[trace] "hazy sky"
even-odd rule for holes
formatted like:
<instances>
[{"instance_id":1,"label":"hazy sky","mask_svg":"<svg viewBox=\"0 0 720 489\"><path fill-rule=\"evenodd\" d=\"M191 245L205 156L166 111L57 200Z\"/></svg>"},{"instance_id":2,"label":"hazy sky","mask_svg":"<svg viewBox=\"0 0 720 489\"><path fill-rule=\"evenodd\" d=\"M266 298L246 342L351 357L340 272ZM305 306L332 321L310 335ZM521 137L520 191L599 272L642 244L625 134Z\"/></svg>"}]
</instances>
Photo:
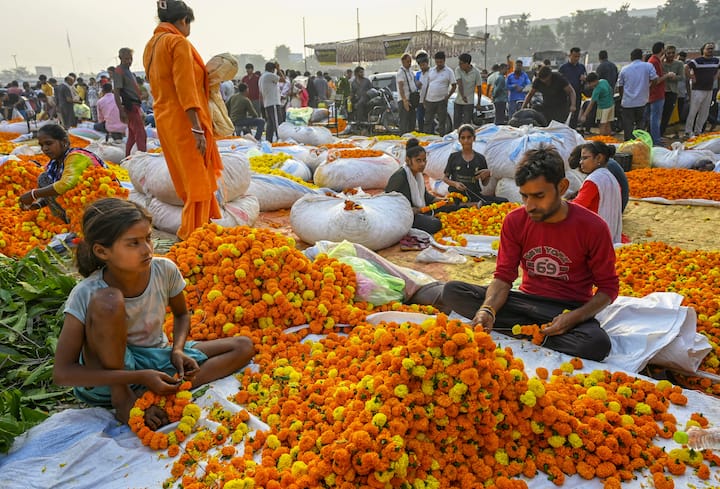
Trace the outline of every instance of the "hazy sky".
<instances>
[{"instance_id":1,"label":"hazy sky","mask_svg":"<svg viewBox=\"0 0 720 489\"><path fill-rule=\"evenodd\" d=\"M190 39L205 60L220 52L243 53L258 53L270 58L277 45L286 44L295 52L302 52L304 16L307 43L329 42L355 38L357 34L356 9L359 8L360 34L366 36L415 30L417 16L418 28L423 29L425 20L430 18L430 0L365 0L352 2L332 0L270 0L250 1L228 0L186 0L196 13ZM117 49L126 45L136 51L134 69L141 70L142 51L157 22L155 0L124 0L113 2L86 0L28 0L23 2L0 0L0 11L5 12L0 45L0 69L24 66L34 73L36 66L52 66L55 76L61 76L74 69L65 32L70 37L75 71L95 73L117 63ZM561 0L494 2L488 6L488 24L495 24L499 16L529 12L532 19L552 18L568 14L584 5ZM438 28L450 31L459 17L465 17L470 26L483 25L485 21L485 4L468 0L435 0L432 13ZM599 0L586 7L616 9L628 0ZM659 0L629 0L632 9L652 7L664 2Z\"/></svg>"}]
</instances>

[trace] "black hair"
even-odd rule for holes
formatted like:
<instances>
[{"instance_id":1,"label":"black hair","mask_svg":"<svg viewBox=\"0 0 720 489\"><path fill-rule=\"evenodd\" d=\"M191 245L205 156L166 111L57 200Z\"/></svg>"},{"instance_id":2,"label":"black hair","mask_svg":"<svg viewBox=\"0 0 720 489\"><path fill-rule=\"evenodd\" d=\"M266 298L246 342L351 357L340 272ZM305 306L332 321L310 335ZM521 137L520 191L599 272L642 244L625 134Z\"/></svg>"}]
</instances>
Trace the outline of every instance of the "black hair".
<instances>
[{"instance_id":1,"label":"black hair","mask_svg":"<svg viewBox=\"0 0 720 489\"><path fill-rule=\"evenodd\" d=\"M588 74L587 73L586 81L587 83L591 83L600 79L597 73L596 72L592 72Z\"/></svg>"},{"instance_id":2,"label":"black hair","mask_svg":"<svg viewBox=\"0 0 720 489\"><path fill-rule=\"evenodd\" d=\"M663 50L665 46L664 42L660 41L656 42L652 45L652 54L659 54Z\"/></svg>"},{"instance_id":3,"label":"black hair","mask_svg":"<svg viewBox=\"0 0 720 489\"><path fill-rule=\"evenodd\" d=\"M582 144L575 147L571 152L568 158L568 164L571 169L575 169L579 168L581 159L581 152L584 145Z\"/></svg>"},{"instance_id":4,"label":"black hair","mask_svg":"<svg viewBox=\"0 0 720 489\"><path fill-rule=\"evenodd\" d=\"M245 66L246 71L248 69L254 70L254 65L251 63L247 63Z\"/></svg>"},{"instance_id":5,"label":"black hair","mask_svg":"<svg viewBox=\"0 0 720 489\"><path fill-rule=\"evenodd\" d=\"M276 67L276 64L273 62L266 62L265 67L265 71L270 72L274 71Z\"/></svg>"},{"instance_id":6,"label":"black hair","mask_svg":"<svg viewBox=\"0 0 720 489\"><path fill-rule=\"evenodd\" d=\"M446 56L444 51L439 51L435 53L434 58L435 59L446 59Z\"/></svg>"},{"instance_id":7,"label":"black hair","mask_svg":"<svg viewBox=\"0 0 720 489\"><path fill-rule=\"evenodd\" d=\"M549 66L543 65L539 70L537 74L538 78L543 79L552 74L552 70Z\"/></svg>"},{"instance_id":8,"label":"black hair","mask_svg":"<svg viewBox=\"0 0 720 489\"><path fill-rule=\"evenodd\" d=\"M498 71L500 67L500 65L498 64L493 64L491 68L492 71Z\"/></svg>"},{"instance_id":9,"label":"black hair","mask_svg":"<svg viewBox=\"0 0 720 489\"><path fill-rule=\"evenodd\" d=\"M316 76L321 77L323 76L323 72L320 70L319 69L316 73Z\"/></svg>"},{"instance_id":10,"label":"black hair","mask_svg":"<svg viewBox=\"0 0 720 489\"><path fill-rule=\"evenodd\" d=\"M582 50L578 47L573 47L570 49L570 53L580 53L581 51Z\"/></svg>"},{"instance_id":11,"label":"black hair","mask_svg":"<svg viewBox=\"0 0 720 489\"><path fill-rule=\"evenodd\" d=\"M410 138L406 144L406 158L411 159L421 154L424 154L426 151L424 147L420 145L420 141L415 138Z\"/></svg>"},{"instance_id":12,"label":"black hair","mask_svg":"<svg viewBox=\"0 0 720 489\"><path fill-rule=\"evenodd\" d=\"M364 73L364 68L361 66L357 66L354 70L354 75L357 76L362 70Z\"/></svg>"},{"instance_id":13,"label":"black hair","mask_svg":"<svg viewBox=\"0 0 720 489\"><path fill-rule=\"evenodd\" d=\"M606 50L600 50L598 56L599 59L602 60L607 60L608 58L608 54Z\"/></svg>"},{"instance_id":14,"label":"black hair","mask_svg":"<svg viewBox=\"0 0 720 489\"><path fill-rule=\"evenodd\" d=\"M245 83L239 83L237 87L237 89L239 93L243 93L247 91L248 87Z\"/></svg>"},{"instance_id":15,"label":"black hair","mask_svg":"<svg viewBox=\"0 0 720 489\"><path fill-rule=\"evenodd\" d=\"M89 204L85 209L82 222L83 239L77 247L75 257L79 273L85 278L104 266L104 262L97 257L93 250L94 245L98 244L104 247L110 247L132 226L144 220L152 224L152 217L145 208L136 203L122 199L110 198L104 198Z\"/></svg>"},{"instance_id":16,"label":"black hair","mask_svg":"<svg viewBox=\"0 0 720 489\"><path fill-rule=\"evenodd\" d=\"M581 145L581 149L584 149L590 152L595 156L599 154L604 156L606 162L615 155L616 150L615 146L606 144L600 141L592 141L585 144Z\"/></svg>"},{"instance_id":17,"label":"black hair","mask_svg":"<svg viewBox=\"0 0 720 489\"><path fill-rule=\"evenodd\" d=\"M470 124L462 124L457 130L458 139L463 132L470 132L472 135L474 139L475 136L475 131L472 125Z\"/></svg>"},{"instance_id":18,"label":"black hair","mask_svg":"<svg viewBox=\"0 0 720 489\"><path fill-rule=\"evenodd\" d=\"M712 42L707 42L703 44L701 48L700 53L702 55L705 48L709 45L713 45L716 43Z\"/></svg>"},{"instance_id":19,"label":"black hair","mask_svg":"<svg viewBox=\"0 0 720 489\"><path fill-rule=\"evenodd\" d=\"M102 85L102 92L105 93L111 93L113 90L112 84L108 83L106 83Z\"/></svg>"},{"instance_id":20,"label":"black hair","mask_svg":"<svg viewBox=\"0 0 720 489\"><path fill-rule=\"evenodd\" d=\"M57 124L48 124L41 127L38 131L38 136L43 135L49 136L53 139L58 141L62 141L69 140L69 136L65 129L61 126Z\"/></svg>"},{"instance_id":21,"label":"black hair","mask_svg":"<svg viewBox=\"0 0 720 489\"><path fill-rule=\"evenodd\" d=\"M39 80L42 81L43 81L47 80L47 76L43 74L40 74L39 76Z\"/></svg>"},{"instance_id":22,"label":"black hair","mask_svg":"<svg viewBox=\"0 0 720 489\"><path fill-rule=\"evenodd\" d=\"M467 63L467 64L471 63L472 59L471 55L467 53L463 53L458 56L458 61L460 62Z\"/></svg>"},{"instance_id":23,"label":"black hair","mask_svg":"<svg viewBox=\"0 0 720 489\"><path fill-rule=\"evenodd\" d=\"M195 20L193 11L183 0L167 0L163 2L158 2L158 7L157 11L159 20L163 22L173 23L184 20L189 24ZM161 5L165 5L165 8L161 8Z\"/></svg>"},{"instance_id":24,"label":"black hair","mask_svg":"<svg viewBox=\"0 0 720 489\"><path fill-rule=\"evenodd\" d=\"M630 58L632 60L638 60L642 59L643 55L643 51L640 48L636 48L631 51Z\"/></svg>"},{"instance_id":25,"label":"black hair","mask_svg":"<svg viewBox=\"0 0 720 489\"><path fill-rule=\"evenodd\" d=\"M550 183L556 186L565 178L565 172L564 163L562 158L555 148L551 146L541 145L540 147L526 151L516 169L515 176L515 182L518 187L522 186L530 180L538 178L542 176Z\"/></svg>"}]
</instances>

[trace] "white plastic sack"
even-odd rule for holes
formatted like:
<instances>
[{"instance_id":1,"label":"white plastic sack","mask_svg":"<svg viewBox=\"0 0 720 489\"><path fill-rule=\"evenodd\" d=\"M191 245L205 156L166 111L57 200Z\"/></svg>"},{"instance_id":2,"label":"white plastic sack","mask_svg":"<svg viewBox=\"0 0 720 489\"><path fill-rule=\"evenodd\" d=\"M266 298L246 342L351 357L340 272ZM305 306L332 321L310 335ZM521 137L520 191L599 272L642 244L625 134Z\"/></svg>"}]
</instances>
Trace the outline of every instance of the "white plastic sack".
<instances>
[{"instance_id":1,"label":"white plastic sack","mask_svg":"<svg viewBox=\"0 0 720 489\"><path fill-rule=\"evenodd\" d=\"M329 110L325 108L314 108L311 116L309 122L314 123L320 122L329 119Z\"/></svg>"},{"instance_id":2,"label":"white plastic sack","mask_svg":"<svg viewBox=\"0 0 720 489\"><path fill-rule=\"evenodd\" d=\"M92 152L105 161L119 164L125 159L125 144L123 143L119 145L108 143L103 143L96 141L87 146L85 149Z\"/></svg>"},{"instance_id":3,"label":"white plastic sack","mask_svg":"<svg viewBox=\"0 0 720 489\"><path fill-rule=\"evenodd\" d=\"M251 181L246 194L256 196L259 202L261 212L271 211L290 208L299 199L304 196L309 194L314 195L318 193L317 190L308 187L282 176L265 174L252 174Z\"/></svg>"},{"instance_id":4,"label":"white plastic sack","mask_svg":"<svg viewBox=\"0 0 720 489\"><path fill-rule=\"evenodd\" d=\"M453 134L454 138L448 135L441 141L431 143L425 148L427 153L427 164L423 173L434 179L442 179L450 156L453 152L461 151L462 147L457 139L457 135ZM483 141L476 140L473 144L473 149L480 154L485 154L487 144ZM404 162L404 153L403 159L398 161Z\"/></svg>"},{"instance_id":5,"label":"white plastic sack","mask_svg":"<svg viewBox=\"0 0 720 489\"><path fill-rule=\"evenodd\" d=\"M184 205L175 189L163 154L138 152L132 155L121 165L127 169L134 187L140 191L150 195L168 204L179 206ZM221 156L224 167L221 177L218 181L218 198L220 203L231 201L247 193L250 181L250 172L247 156L240 152L232 152L228 153L222 152Z\"/></svg>"},{"instance_id":6,"label":"white plastic sack","mask_svg":"<svg viewBox=\"0 0 720 489\"><path fill-rule=\"evenodd\" d=\"M553 120L548 127L537 128L532 126L524 126L520 128L516 128L509 126L501 126L493 137L488 141L484 154L487 160L489 169L496 178L513 178L517 164L520 162L525 152L530 149L535 149L542 145L551 145L558 151L565 163L567 172L569 168L567 162L568 158L573 149L577 146L584 143L584 139L574 130Z\"/></svg>"},{"instance_id":7,"label":"white plastic sack","mask_svg":"<svg viewBox=\"0 0 720 489\"><path fill-rule=\"evenodd\" d=\"M291 140L299 143L317 146L325 144L330 144L335 140L328 128L317 126L296 126L288 122L283 122L278 129L279 138L282 140Z\"/></svg>"},{"instance_id":8,"label":"white plastic sack","mask_svg":"<svg viewBox=\"0 0 720 489\"><path fill-rule=\"evenodd\" d=\"M305 163L313 171L320 163L326 159L326 150L307 145L296 145L272 147L268 145L266 147L264 142L263 151L274 153L274 154L283 153L290 155L293 159Z\"/></svg>"},{"instance_id":9,"label":"white plastic sack","mask_svg":"<svg viewBox=\"0 0 720 489\"><path fill-rule=\"evenodd\" d=\"M10 154L13 155L19 156L20 155L29 156L33 156L37 154L36 152L31 146L27 145L21 145L16 147L12 150Z\"/></svg>"},{"instance_id":10,"label":"white plastic sack","mask_svg":"<svg viewBox=\"0 0 720 489\"><path fill-rule=\"evenodd\" d=\"M449 186L442 180L430 179L430 190L435 194L442 197L446 196L449 192Z\"/></svg>"},{"instance_id":11,"label":"white plastic sack","mask_svg":"<svg viewBox=\"0 0 720 489\"><path fill-rule=\"evenodd\" d=\"M252 226L259 215L259 204L257 198L253 196L242 196L222 206L221 207L222 218L211 220L215 223L225 227L248 226ZM149 212L153 215L153 225L158 229L167 233L176 234L182 222L182 206L171 205L163 202L156 198L151 198L147 208Z\"/></svg>"},{"instance_id":12,"label":"white plastic sack","mask_svg":"<svg viewBox=\"0 0 720 489\"><path fill-rule=\"evenodd\" d=\"M698 161L704 159L708 159L714 162L717 158L716 154L709 150L693 149L683 149L682 143L678 142L673 142L670 150L662 147L654 147L652 150L652 166L662 168L690 168Z\"/></svg>"},{"instance_id":13,"label":"white plastic sack","mask_svg":"<svg viewBox=\"0 0 720 489\"><path fill-rule=\"evenodd\" d=\"M128 200L135 203L136 203L147 209L152 199L152 197L147 194L138 191L134 189L129 191Z\"/></svg>"},{"instance_id":14,"label":"white plastic sack","mask_svg":"<svg viewBox=\"0 0 720 489\"><path fill-rule=\"evenodd\" d=\"M280 165L279 169L289 174L308 182L312 180L312 173L310 169L306 164L301 161L296 160L291 158L291 159L286 160Z\"/></svg>"},{"instance_id":15,"label":"white plastic sack","mask_svg":"<svg viewBox=\"0 0 720 489\"><path fill-rule=\"evenodd\" d=\"M332 161L327 161L319 165L315 171L314 180L317 185L339 191L350 188L361 187L367 189L384 189L390 177L401 166L392 156L385 154L377 157L353 158L338 158Z\"/></svg>"},{"instance_id":16,"label":"white plastic sack","mask_svg":"<svg viewBox=\"0 0 720 489\"><path fill-rule=\"evenodd\" d=\"M499 178L495 190L495 195L506 199L510 202L522 203L522 199L520 194L519 189L515 183L514 178Z\"/></svg>"},{"instance_id":17,"label":"white plastic sack","mask_svg":"<svg viewBox=\"0 0 720 489\"><path fill-rule=\"evenodd\" d=\"M440 250L431 246L417 254L415 261L421 263L436 263L459 264L467 263L467 258L454 249L450 248L444 250Z\"/></svg>"},{"instance_id":18,"label":"white plastic sack","mask_svg":"<svg viewBox=\"0 0 720 489\"><path fill-rule=\"evenodd\" d=\"M88 127L81 127L79 126L74 128L70 128L68 131L69 134L87 139L96 141L105 138L106 134L102 132L97 131L92 128Z\"/></svg>"},{"instance_id":19,"label":"white plastic sack","mask_svg":"<svg viewBox=\"0 0 720 489\"><path fill-rule=\"evenodd\" d=\"M362 245L373 250L384 249L398 242L411 228L414 216L409 202L401 193L393 192L373 196L363 195L348 196L347 199L321 195L308 195L297 201L292 207L290 217L292 229L304 242L311 244L321 240L340 241L345 240ZM355 208L354 203L360 208ZM347 210L348 206L353 208Z\"/></svg>"},{"instance_id":20,"label":"white plastic sack","mask_svg":"<svg viewBox=\"0 0 720 489\"><path fill-rule=\"evenodd\" d=\"M0 121L0 132L6 133L11 132L9 133L28 134L28 122L24 121L9 123L6 121ZM30 122L30 128L32 131L36 130L45 125L51 121L41 121L39 122Z\"/></svg>"}]
</instances>

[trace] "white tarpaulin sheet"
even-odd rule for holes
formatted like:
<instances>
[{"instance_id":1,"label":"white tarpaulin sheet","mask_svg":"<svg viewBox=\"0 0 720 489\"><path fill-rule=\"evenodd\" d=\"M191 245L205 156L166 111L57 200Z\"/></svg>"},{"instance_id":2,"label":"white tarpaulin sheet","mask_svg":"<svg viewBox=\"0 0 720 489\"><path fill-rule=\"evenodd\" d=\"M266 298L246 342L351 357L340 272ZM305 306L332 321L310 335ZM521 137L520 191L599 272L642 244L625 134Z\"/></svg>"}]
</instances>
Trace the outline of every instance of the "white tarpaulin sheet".
<instances>
[{"instance_id":1,"label":"white tarpaulin sheet","mask_svg":"<svg viewBox=\"0 0 720 489\"><path fill-rule=\"evenodd\" d=\"M0 486L4 489L47 489L54 488L97 489L160 488L169 475L173 460L143 446L127 426L120 426L109 411L99 408L66 410L53 416L17 440L10 454L0 459ZM597 369L632 372L628 367L644 364L645 360L633 360L632 344L641 345L636 337L626 344L616 336L632 332L632 336L648 335L650 329L664 325L665 336L681 329L687 318L670 296L651 299L633 299L627 304L606 311L605 326L613 338L613 354L603 363L584 361L583 373ZM493 332L493 338L501 347L510 346L516 356L523 359L528 375L532 376L539 365L552 371L571 358L566 355ZM701 412L713 425L720 426L720 401L695 391L685 391L689 401L686 407L671 405L669 410L677 419L679 426L683 426L693 412ZM206 408L217 402L234 411L241 408L226 399L238 390L238 381L232 375L213 383L206 393L195 402ZM688 470L684 476L675 478L675 487L717 487L720 482L720 469L711 468L711 480L706 483L696 478L693 470ZM632 308L635 301L642 303L637 315L656 309L665 311L650 318L643 333L628 331L634 323L622 324L633 319ZM374 321L422 321L423 315L402 313L381 313L370 318ZM574 476L566 478L564 488L602 489L602 483L597 479L590 481ZM557 488L542 473L527 483L531 489L552 489ZM622 487L642 489L653 487L647 471L634 480ZM248 424L251 429L267 429L261 421L252 417ZM657 439L656 443L669 449L678 447L672 440ZM647 357L649 349L645 346L635 352L639 358ZM646 339L646 343L657 347L665 343ZM653 330L659 337L663 334Z\"/></svg>"}]
</instances>

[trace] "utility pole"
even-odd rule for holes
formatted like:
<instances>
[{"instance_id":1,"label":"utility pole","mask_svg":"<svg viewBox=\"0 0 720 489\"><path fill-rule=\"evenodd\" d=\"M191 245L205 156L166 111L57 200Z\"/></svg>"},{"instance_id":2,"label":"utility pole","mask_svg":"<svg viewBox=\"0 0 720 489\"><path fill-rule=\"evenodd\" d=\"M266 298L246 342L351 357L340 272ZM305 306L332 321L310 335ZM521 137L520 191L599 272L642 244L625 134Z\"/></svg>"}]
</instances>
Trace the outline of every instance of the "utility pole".
<instances>
[{"instance_id":1,"label":"utility pole","mask_svg":"<svg viewBox=\"0 0 720 489\"><path fill-rule=\"evenodd\" d=\"M361 52L360 31L359 12L359 8L356 8L357 28L357 52L358 66L360 66L361 62Z\"/></svg>"},{"instance_id":2,"label":"utility pole","mask_svg":"<svg viewBox=\"0 0 720 489\"><path fill-rule=\"evenodd\" d=\"M489 36L488 31L487 18L488 20L488 9L486 6L485 11L485 19L484 40L484 68L487 69L487 59L488 55L487 51L488 39Z\"/></svg>"},{"instance_id":3,"label":"utility pole","mask_svg":"<svg viewBox=\"0 0 720 489\"><path fill-rule=\"evenodd\" d=\"M305 71L306 73L308 70L307 65L306 44L306 35L305 22L305 18L303 15L302 19L303 31L303 56Z\"/></svg>"},{"instance_id":4,"label":"utility pole","mask_svg":"<svg viewBox=\"0 0 720 489\"><path fill-rule=\"evenodd\" d=\"M430 27L429 48L429 54L432 58L433 54L433 31L434 27L433 10L433 0L431 0L430 5Z\"/></svg>"},{"instance_id":5,"label":"utility pole","mask_svg":"<svg viewBox=\"0 0 720 489\"><path fill-rule=\"evenodd\" d=\"M14 60L15 68L16 72L18 69L17 56L18 55L14 54L12 56Z\"/></svg>"}]
</instances>

